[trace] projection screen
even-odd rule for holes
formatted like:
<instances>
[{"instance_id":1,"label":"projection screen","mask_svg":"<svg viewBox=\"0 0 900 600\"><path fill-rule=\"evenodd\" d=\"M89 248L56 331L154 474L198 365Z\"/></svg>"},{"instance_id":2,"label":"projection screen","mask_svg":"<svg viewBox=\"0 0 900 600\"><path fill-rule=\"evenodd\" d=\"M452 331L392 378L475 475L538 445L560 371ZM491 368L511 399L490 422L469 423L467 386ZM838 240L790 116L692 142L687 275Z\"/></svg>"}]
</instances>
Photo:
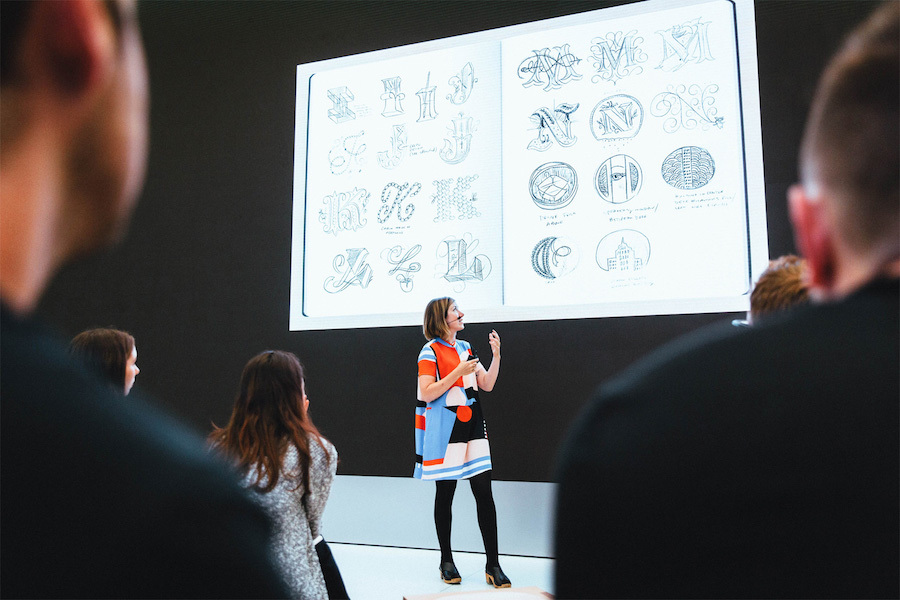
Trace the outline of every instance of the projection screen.
<instances>
[{"instance_id":1,"label":"projection screen","mask_svg":"<svg viewBox=\"0 0 900 600\"><path fill-rule=\"evenodd\" d=\"M290 330L418 325L428 299L454 296L470 322L487 322L747 310L750 284L768 260L753 3L749 0L651 0L596 11L297 66L297 84L290 310Z\"/></svg>"}]
</instances>

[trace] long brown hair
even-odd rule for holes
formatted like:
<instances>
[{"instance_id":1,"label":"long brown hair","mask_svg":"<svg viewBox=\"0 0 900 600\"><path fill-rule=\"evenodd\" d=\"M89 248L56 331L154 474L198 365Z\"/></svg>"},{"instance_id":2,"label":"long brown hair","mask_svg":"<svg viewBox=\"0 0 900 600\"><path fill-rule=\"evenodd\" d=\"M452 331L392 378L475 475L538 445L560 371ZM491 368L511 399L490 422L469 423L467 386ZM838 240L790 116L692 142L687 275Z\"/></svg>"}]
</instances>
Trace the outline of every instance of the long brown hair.
<instances>
[{"instance_id":1,"label":"long brown hair","mask_svg":"<svg viewBox=\"0 0 900 600\"><path fill-rule=\"evenodd\" d=\"M276 486L280 477L292 477L298 474L285 471L284 458L289 443L296 447L299 457L299 472L304 493L309 491L310 442L314 440L329 454L323 438L310 418L303 401L304 370L294 353L276 350L263 352L250 360L243 370L240 386L228 424L222 428L215 426L208 438L209 443L235 461L239 471L243 476L253 472L251 487L259 492L268 493Z\"/></svg>"}]
</instances>

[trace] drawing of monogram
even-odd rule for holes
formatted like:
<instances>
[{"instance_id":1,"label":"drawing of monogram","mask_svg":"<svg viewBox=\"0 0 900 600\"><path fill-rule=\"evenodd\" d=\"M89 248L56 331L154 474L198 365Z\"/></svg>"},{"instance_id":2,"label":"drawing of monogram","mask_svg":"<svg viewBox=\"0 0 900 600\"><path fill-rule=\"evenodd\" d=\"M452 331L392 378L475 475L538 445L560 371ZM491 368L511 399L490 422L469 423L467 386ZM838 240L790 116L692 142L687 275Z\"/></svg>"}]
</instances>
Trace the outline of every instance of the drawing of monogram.
<instances>
[{"instance_id":1,"label":"drawing of monogram","mask_svg":"<svg viewBox=\"0 0 900 600\"><path fill-rule=\"evenodd\" d=\"M402 223L410 219L415 210L415 205L410 202L401 210L401 204L409 198L418 194L421 188L421 184L417 182L411 185L408 182L401 185L391 182L386 185L383 190L381 196L382 205L378 213L378 222L382 223L386 222L396 207L397 217Z\"/></svg>"},{"instance_id":2,"label":"drawing of monogram","mask_svg":"<svg viewBox=\"0 0 900 600\"><path fill-rule=\"evenodd\" d=\"M322 202L327 206L319 211L319 220L324 226L324 233L331 233L336 236L339 231L351 230L355 231L366 224L366 220L361 216L369 199L370 195L365 189L354 188L351 192L335 192L325 197Z\"/></svg>"},{"instance_id":3,"label":"drawing of monogram","mask_svg":"<svg viewBox=\"0 0 900 600\"><path fill-rule=\"evenodd\" d=\"M571 80L580 80L582 76L573 69L581 60L569 51L569 43L560 46L533 51L534 55L523 60L518 67L519 79L523 78L523 74L527 74L529 78L522 87L529 87L533 85L544 85L545 91L558 88Z\"/></svg>"},{"instance_id":4,"label":"drawing of monogram","mask_svg":"<svg viewBox=\"0 0 900 600\"><path fill-rule=\"evenodd\" d=\"M333 259L333 268L341 277L329 276L326 280L324 286L325 291L329 293L338 293L352 286L366 288L372 280L372 268L365 260L369 252L364 248L352 248L347 250L347 258L339 254Z\"/></svg>"}]
</instances>

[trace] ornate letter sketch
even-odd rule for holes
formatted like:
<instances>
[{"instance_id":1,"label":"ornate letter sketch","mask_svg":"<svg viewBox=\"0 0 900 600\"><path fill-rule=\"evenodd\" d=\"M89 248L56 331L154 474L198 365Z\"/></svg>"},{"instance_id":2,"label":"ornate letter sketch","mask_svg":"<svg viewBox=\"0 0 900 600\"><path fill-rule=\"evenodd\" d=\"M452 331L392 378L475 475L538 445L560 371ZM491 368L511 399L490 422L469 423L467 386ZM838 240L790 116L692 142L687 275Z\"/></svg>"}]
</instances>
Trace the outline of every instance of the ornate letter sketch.
<instances>
[{"instance_id":1,"label":"ornate letter sketch","mask_svg":"<svg viewBox=\"0 0 900 600\"><path fill-rule=\"evenodd\" d=\"M382 189L381 198L382 205L378 212L377 219L379 223L385 223L396 208L397 218L402 222L408 221L415 210L415 205L411 202L405 206L401 213L401 204L409 198L418 194L421 188L421 184L417 182L411 185L407 182L401 185L394 182L390 182Z\"/></svg>"},{"instance_id":2,"label":"ornate letter sketch","mask_svg":"<svg viewBox=\"0 0 900 600\"><path fill-rule=\"evenodd\" d=\"M651 114L658 117L668 116L663 123L663 129L668 133L672 133L682 128L690 130L700 125L703 130L707 130L712 126L722 129L724 118L717 116L718 112L714 105L715 101L714 95L720 90L716 84L711 84L703 88L695 84L689 86L681 85L667 85L667 91L657 94L652 101Z\"/></svg>"},{"instance_id":3,"label":"ornate letter sketch","mask_svg":"<svg viewBox=\"0 0 900 600\"><path fill-rule=\"evenodd\" d=\"M435 107L436 100L435 95L436 86L430 86L430 71L426 80L426 85L415 93L419 99L419 115L416 122L433 120L437 115Z\"/></svg>"},{"instance_id":4,"label":"ornate letter sketch","mask_svg":"<svg viewBox=\"0 0 900 600\"><path fill-rule=\"evenodd\" d=\"M575 71L575 66L582 60L570 52L568 43L558 46L533 51L533 55L525 58L518 66L518 75L520 79L529 78L523 83L523 87L529 87L535 85L542 85L545 91L559 88L569 81L581 79L581 75Z\"/></svg>"},{"instance_id":5,"label":"ornate letter sketch","mask_svg":"<svg viewBox=\"0 0 900 600\"><path fill-rule=\"evenodd\" d=\"M359 173L364 163L362 156L366 149L366 144L362 142L362 138L365 132L361 130L359 133L346 136L336 139L335 143L328 154L328 158L332 174L337 175L348 173Z\"/></svg>"},{"instance_id":6,"label":"ornate letter sketch","mask_svg":"<svg viewBox=\"0 0 900 600\"><path fill-rule=\"evenodd\" d=\"M444 139L444 147L439 153L440 159L449 164L457 164L461 162L468 156L471 145L472 134L474 131L473 118L465 116L461 111L458 117L454 117L447 129L451 136Z\"/></svg>"},{"instance_id":7,"label":"ornate letter sketch","mask_svg":"<svg viewBox=\"0 0 900 600\"><path fill-rule=\"evenodd\" d=\"M710 21L703 21L699 18L656 32L661 36L663 44L663 57L660 63L656 68L671 72L676 71L688 63L699 63L709 60L714 60L711 51L708 35L708 28Z\"/></svg>"},{"instance_id":8,"label":"ornate letter sketch","mask_svg":"<svg viewBox=\"0 0 900 600\"><path fill-rule=\"evenodd\" d=\"M393 131L391 141L391 151L382 151L377 153L377 159L380 166L386 169L392 169L398 165L405 155L407 147L407 136L405 123L398 125L393 125Z\"/></svg>"},{"instance_id":9,"label":"ornate letter sketch","mask_svg":"<svg viewBox=\"0 0 900 600\"><path fill-rule=\"evenodd\" d=\"M528 143L527 148L540 151L544 151L550 148L553 143L551 136L563 147L570 147L578 140L571 132L571 123L570 118L572 113L579 108L580 104L572 104L564 103L550 111L547 107L541 107L529 117L538 127L537 137Z\"/></svg>"},{"instance_id":10,"label":"ornate letter sketch","mask_svg":"<svg viewBox=\"0 0 900 600\"><path fill-rule=\"evenodd\" d=\"M340 292L351 286L357 286L361 288L367 288L374 274L372 268L366 261L368 250L364 248L349 248L346 257L341 254L336 255L332 264L335 271L340 277L330 276L325 280L324 287L325 291L332 294Z\"/></svg>"},{"instance_id":11,"label":"ornate letter sketch","mask_svg":"<svg viewBox=\"0 0 900 600\"><path fill-rule=\"evenodd\" d=\"M472 235L467 233L461 238L450 237L441 242L437 251L438 258L446 258L446 270L441 277L450 282L461 282L482 281L488 277L491 271L491 262L485 254L478 254L470 257L478 247L478 240L472 240Z\"/></svg>"},{"instance_id":12,"label":"ornate letter sketch","mask_svg":"<svg viewBox=\"0 0 900 600\"><path fill-rule=\"evenodd\" d=\"M591 114L590 127L595 138L601 141L625 138L633 138L639 133L643 120L643 108L640 102L632 96L623 94L618 94L603 99L595 106Z\"/></svg>"},{"instance_id":13,"label":"ornate letter sketch","mask_svg":"<svg viewBox=\"0 0 900 600\"><path fill-rule=\"evenodd\" d=\"M323 199L324 209L320 209L318 219L324 226L323 231L337 236L339 231L356 231L366 224L366 219L362 215L371 195L365 190L354 187L350 192L334 192Z\"/></svg>"},{"instance_id":14,"label":"ornate letter sketch","mask_svg":"<svg viewBox=\"0 0 900 600\"><path fill-rule=\"evenodd\" d=\"M478 197L475 193L467 194L471 187L472 182L480 176L474 175L462 176L455 178L455 185L451 190L454 178L449 178L432 181L437 190L432 197L432 203L436 205L437 215L433 222L443 222L457 218L451 215L451 207L456 207L458 219L469 219L481 216L474 205Z\"/></svg>"},{"instance_id":15,"label":"ornate letter sketch","mask_svg":"<svg viewBox=\"0 0 900 600\"><path fill-rule=\"evenodd\" d=\"M595 178L595 187L601 198L605 201L616 204L624 203L632 199L640 190L642 182L642 174L640 166L634 158L624 154L619 154L608 159L598 167Z\"/></svg>"},{"instance_id":16,"label":"ornate letter sketch","mask_svg":"<svg viewBox=\"0 0 900 600\"><path fill-rule=\"evenodd\" d=\"M546 279L552 280L569 273L574 270L578 263L578 253L576 247L570 242L564 238L550 236L541 240L535 245L531 256L532 266L537 275Z\"/></svg>"},{"instance_id":17,"label":"ornate letter sketch","mask_svg":"<svg viewBox=\"0 0 900 600\"><path fill-rule=\"evenodd\" d=\"M451 77L448 82L453 89L453 91L445 97L453 104L458 105L465 103L471 95L474 83L478 81L474 76L474 69L471 62L467 62L458 74Z\"/></svg>"},{"instance_id":18,"label":"ornate letter sketch","mask_svg":"<svg viewBox=\"0 0 900 600\"><path fill-rule=\"evenodd\" d=\"M678 189L687 190L697 189L709 183L715 172L715 163L708 150L695 146L687 146L678 149L669 154L662 163L661 172L663 178L669 185Z\"/></svg>"},{"instance_id":19,"label":"ornate letter sketch","mask_svg":"<svg viewBox=\"0 0 900 600\"><path fill-rule=\"evenodd\" d=\"M382 112L382 116L389 117L396 116L404 113L401 102L405 97L405 93L400 91L401 79L399 76L382 79L385 92L381 94L380 99L384 100L384 107Z\"/></svg>"},{"instance_id":20,"label":"ornate letter sketch","mask_svg":"<svg viewBox=\"0 0 900 600\"><path fill-rule=\"evenodd\" d=\"M602 238L597 247L596 254L596 260L599 267L605 271L631 272L640 271L648 264L650 256L650 246L649 239L643 234L635 230L626 229L613 232Z\"/></svg>"},{"instance_id":21,"label":"ornate letter sketch","mask_svg":"<svg viewBox=\"0 0 900 600\"><path fill-rule=\"evenodd\" d=\"M329 89L327 92L328 98L333 102L333 107L328 110L328 116L334 123L341 123L345 121L355 119L356 117L355 113L349 109L348 102L355 98L352 92L345 86Z\"/></svg>"},{"instance_id":22,"label":"ornate letter sketch","mask_svg":"<svg viewBox=\"0 0 900 600\"><path fill-rule=\"evenodd\" d=\"M607 33L605 37L598 37L593 39L590 48L596 73L590 80L594 83L603 80L616 84L618 80L629 75L640 75L644 69L638 64L645 62L648 57L638 46L644 39L638 36L635 29L626 34L621 31Z\"/></svg>"},{"instance_id":23,"label":"ornate letter sketch","mask_svg":"<svg viewBox=\"0 0 900 600\"><path fill-rule=\"evenodd\" d=\"M422 247L419 243L406 250L400 244L384 250L380 255L394 267L388 271L388 275L395 275L402 291L408 293L412 291L413 287L413 282L412 275L421 270L421 262L411 260L421 252Z\"/></svg>"},{"instance_id":24,"label":"ornate letter sketch","mask_svg":"<svg viewBox=\"0 0 900 600\"><path fill-rule=\"evenodd\" d=\"M561 208L569 204L574 197L577 190L577 175L573 167L564 162L549 162L540 166L532 173L529 183L529 192L534 203L542 209L553 210Z\"/></svg>"}]
</instances>

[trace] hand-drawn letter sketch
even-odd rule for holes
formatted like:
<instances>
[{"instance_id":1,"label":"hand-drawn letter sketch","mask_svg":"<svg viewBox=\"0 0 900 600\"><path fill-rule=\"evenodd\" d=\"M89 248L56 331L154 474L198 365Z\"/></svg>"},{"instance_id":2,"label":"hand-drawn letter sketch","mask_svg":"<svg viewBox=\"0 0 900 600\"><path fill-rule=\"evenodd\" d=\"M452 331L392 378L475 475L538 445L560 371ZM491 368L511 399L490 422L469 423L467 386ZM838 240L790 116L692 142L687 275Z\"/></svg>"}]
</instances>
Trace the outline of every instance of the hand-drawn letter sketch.
<instances>
[{"instance_id":1,"label":"hand-drawn letter sketch","mask_svg":"<svg viewBox=\"0 0 900 600\"><path fill-rule=\"evenodd\" d=\"M471 62L467 62L458 74L453 76L448 82L453 89L453 91L445 97L454 105L459 105L465 103L471 94L473 89L474 83L478 81L474 76L474 68Z\"/></svg>"},{"instance_id":2,"label":"hand-drawn letter sketch","mask_svg":"<svg viewBox=\"0 0 900 600\"><path fill-rule=\"evenodd\" d=\"M470 234L466 234L461 238L450 237L442 241L438 249L438 258L446 258L446 270L442 277L450 282L480 282L487 278L491 271L491 262L486 255L480 254L473 256L469 260L469 254L474 252L478 245L478 240L472 240Z\"/></svg>"},{"instance_id":3,"label":"hand-drawn letter sketch","mask_svg":"<svg viewBox=\"0 0 900 600\"><path fill-rule=\"evenodd\" d=\"M669 154L662 163L661 172L663 178L670 186L684 190L693 190L704 186L711 180L715 173L715 163L708 150L695 146L687 146L678 149Z\"/></svg>"},{"instance_id":4,"label":"hand-drawn letter sketch","mask_svg":"<svg viewBox=\"0 0 900 600\"><path fill-rule=\"evenodd\" d=\"M324 287L325 291L332 294L340 292L351 286L357 286L361 288L367 288L373 277L372 267L366 261L368 250L364 248L349 248L346 257L341 254L336 255L332 264L334 271L341 277L330 276L325 280Z\"/></svg>"},{"instance_id":5,"label":"hand-drawn letter sketch","mask_svg":"<svg viewBox=\"0 0 900 600\"><path fill-rule=\"evenodd\" d=\"M529 191L532 199L537 206L546 210L552 210L559 209L569 204L574 197L577 190L577 175L575 169L569 164L562 162L549 162L540 166L532 173L529 183Z\"/></svg>"},{"instance_id":6,"label":"hand-drawn letter sketch","mask_svg":"<svg viewBox=\"0 0 900 600\"><path fill-rule=\"evenodd\" d=\"M382 116L389 117L396 116L404 113L401 102L405 97L405 93L400 92L401 78L398 76L382 79L384 90L380 97L384 102Z\"/></svg>"},{"instance_id":7,"label":"hand-drawn letter sketch","mask_svg":"<svg viewBox=\"0 0 900 600\"><path fill-rule=\"evenodd\" d=\"M412 291L413 287L413 274L421 270L421 262L411 260L422 251L422 246L418 244L406 249L400 244L384 250L381 255L393 268L388 271L388 275L395 275L402 291L408 293Z\"/></svg>"},{"instance_id":8,"label":"hand-drawn letter sketch","mask_svg":"<svg viewBox=\"0 0 900 600\"><path fill-rule=\"evenodd\" d=\"M537 50L533 50L533 55L527 57L518 65L518 75L520 79L529 78L523 83L523 87L529 87L535 85L543 85L545 91L557 89L570 81L579 80L582 76L575 71L575 66L582 60L570 52L568 43L559 46Z\"/></svg>"},{"instance_id":9,"label":"hand-drawn letter sketch","mask_svg":"<svg viewBox=\"0 0 900 600\"><path fill-rule=\"evenodd\" d=\"M325 233L330 233L337 237L338 231L356 231L366 224L366 219L362 215L368 202L370 195L367 190L354 187L350 192L334 192L323 199L324 209L320 209L318 219L324 225L323 229Z\"/></svg>"},{"instance_id":10,"label":"hand-drawn letter sketch","mask_svg":"<svg viewBox=\"0 0 900 600\"><path fill-rule=\"evenodd\" d=\"M667 117L662 125L665 132L672 133L682 128L691 130L700 125L704 131L713 126L722 129L724 118L717 116L718 112L714 105L715 101L714 95L719 91L719 85L711 84L703 88L696 84L688 86L681 84L676 86L669 84L666 92L658 93L653 99L650 113L657 117Z\"/></svg>"},{"instance_id":11,"label":"hand-drawn letter sketch","mask_svg":"<svg viewBox=\"0 0 900 600\"><path fill-rule=\"evenodd\" d=\"M619 272L633 272L642 270L648 264L650 256L650 244L648 238L643 234L635 230L626 229L613 232L605 236L598 244L596 252L596 260L599 267L604 271Z\"/></svg>"},{"instance_id":12,"label":"hand-drawn letter sketch","mask_svg":"<svg viewBox=\"0 0 900 600\"><path fill-rule=\"evenodd\" d=\"M623 154L619 154L608 159L599 166L595 178L595 187L601 198L605 201L616 204L624 203L635 197L640 190L642 182L642 173L639 164L630 156Z\"/></svg>"},{"instance_id":13,"label":"hand-drawn letter sketch","mask_svg":"<svg viewBox=\"0 0 900 600\"><path fill-rule=\"evenodd\" d=\"M432 197L432 203L436 205L437 213L433 222L443 222L457 218L462 219L470 219L481 216L474 205L478 197L474 192L467 194L471 187L472 182L480 176L476 175L460 176L455 179L455 184L451 191L451 186L454 182L454 177L432 181L436 188L435 193ZM456 207L458 216L451 215L451 207Z\"/></svg>"},{"instance_id":14,"label":"hand-drawn letter sketch","mask_svg":"<svg viewBox=\"0 0 900 600\"><path fill-rule=\"evenodd\" d=\"M377 219L379 223L385 223L396 208L397 218L402 222L408 221L415 210L415 205L411 202L405 206L401 213L401 204L409 198L418 194L421 188L421 184L417 182L411 185L407 182L400 184L394 182L390 182L382 189L381 198L382 205L378 212Z\"/></svg>"},{"instance_id":15,"label":"hand-drawn letter sketch","mask_svg":"<svg viewBox=\"0 0 900 600\"><path fill-rule=\"evenodd\" d=\"M596 74L591 77L592 84L602 80L616 84L618 80L629 75L639 75L644 71L639 63L645 62L648 58L638 45L644 41L642 37L638 36L635 29L626 34L621 31L607 33L605 37L597 37L592 40L590 49Z\"/></svg>"},{"instance_id":16,"label":"hand-drawn letter sketch","mask_svg":"<svg viewBox=\"0 0 900 600\"><path fill-rule=\"evenodd\" d=\"M661 36L663 44L663 57L660 64L655 68L671 72L678 70L688 63L699 63L709 60L713 60L708 34L710 21L702 21L700 17L656 32Z\"/></svg>"},{"instance_id":17,"label":"hand-drawn letter sketch","mask_svg":"<svg viewBox=\"0 0 900 600\"><path fill-rule=\"evenodd\" d=\"M407 146L407 136L405 123L398 125L393 125L393 132L391 140L391 150L378 152L377 157L379 165L386 169L392 169L398 165L406 154Z\"/></svg>"},{"instance_id":18,"label":"hand-drawn letter sketch","mask_svg":"<svg viewBox=\"0 0 900 600\"><path fill-rule=\"evenodd\" d=\"M435 99L436 86L430 86L430 71L427 76L425 86L415 93L419 99L419 115L416 122L429 121L435 119L437 115L435 107L436 97Z\"/></svg>"},{"instance_id":19,"label":"hand-drawn letter sketch","mask_svg":"<svg viewBox=\"0 0 900 600\"><path fill-rule=\"evenodd\" d=\"M328 158L332 174L337 175L360 172L364 163L362 156L366 149L366 144L362 142L362 138L365 132L361 130L359 133L342 137L337 139L328 154Z\"/></svg>"},{"instance_id":20,"label":"hand-drawn letter sketch","mask_svg":"<svg viewBox=\"0 0 900 600\"><path fill-rule=\"evenodd\" d=\"M535 246L531 255L532 266L536 274L545 279L552 280L567 274L574 270L578 263L578 253L574 244L564 238L550 236L539 241Z\"/></svg>"},{"instance_id":21,"label":"hand-drawn letter sketch","mask_svg":"<svg viewBox=\"0 0 900 600\"><path fill-rule=\"evenodd\" d=\"M542 107L533 112L529 119L538 126L537 137L529 142L526 148L539 151L545 151L553 145L551 134L561 147L570 147L578 140L571 132L571 114L579 108L580 104L563 103L551 111L546 107Z\"/></svg>"},{"instance_id":22,"label":"hand-drawn letter sketch","mask_svg":"<svg viewBox=\"0 0 900 600\"><path fill-rule=\"evenodd\" d=\"M457 164L461 162L468 156L471 145L472 134L475 130L472 117L468 117L462 113L452 119L452 125L448 127L451 138L444 138L444 147L439 153L440 159L449 164Z\"/></svg>"},{"instance_id":23,"label":"hand-drawn letter sketch","mask_svg":"<svg viewBox=\"0 0 900 600\"><path fill-rule=\"evenodd\" d=\"M590 127L595 138L600 141L635 137L640 130L643 120L643 108L640 102L631 95L619 94L602 99L594 108L591 114Z\"/></svg>"},{"instance_id":24,"label":"hand-drawn letter sketch","mask_svg":"<svg viewBox=\"0 0 900 600\"><path fill-rule=\"evenodd\" d=\"M329 89L327 93L329 99L332 101L333 105L328 111L328 116L334 123L341 123L345 121L355 119L356 115L349 107L348 102L354 99L353 93L345 86Z\"/></svg>"}]
</instances>

